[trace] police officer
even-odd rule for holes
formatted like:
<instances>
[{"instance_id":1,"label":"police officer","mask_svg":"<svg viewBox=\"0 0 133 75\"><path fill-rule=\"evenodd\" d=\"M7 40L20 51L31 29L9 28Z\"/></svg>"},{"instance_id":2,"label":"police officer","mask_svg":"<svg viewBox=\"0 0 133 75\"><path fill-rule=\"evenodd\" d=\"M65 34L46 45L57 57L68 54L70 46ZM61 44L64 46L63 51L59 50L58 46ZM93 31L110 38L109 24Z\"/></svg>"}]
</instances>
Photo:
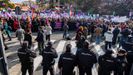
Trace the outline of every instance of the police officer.
<instances>
[{"instance_id":1,"label":"police officer","mask_svg":"<svg viewBox=\"0 0 133 75\"><path fill-rule=\"evenodd\" d=\"M130 75L131 70L133 62L133 45L132 47L129 51L128 49L127 55L127 59L128 63L127 65L126 74L124 75Z\"/></svg>"},{"instance_id":2,"label":"police officer","mask_svg":"<svg viewBox=\"0 0 133 75\"><path fill-rule=\"evenodd\" d=\"M48 70L49 70L51 75L55 75L54 72L54 71L55 57L56 59L58 55L57 54L56 50L52 47L52 43L50 42L49 41L46 47L43 51L42 53L43 59L42 63L43 69L43 75L47 75Z\"/></svg>"},{"instance_id":3,"label":"police officer","mask_svg":"<svg viewBox=\"0 0 133 75\"><path fill-rule=\"evenodd\" d=\"M116 67L116 58L115 58L111 55L113 54L112 50L107 50L105 54L100 56L99 55L98 62L99 65L98 70L98 75L111 75L111 72L114 71L115 71Z\"/></svg>"},{"instance_id":4,"label":"police officer","mask_svg":"<svg viewBox=\"0 0 133 75\"><path fill-rule=\"evenodd\" d=\"M73 71L76 64L76 56L75 55L71 53L71 44L68 44L66 47L66 52L62 54L61 55L59 59L58 66L61 71L62 75L73 75Z\"/></svg>"},{"instance_id":5,"label":"police officer","mask_svg":"<svg viewBox=\"0 0 133 75\"><path fill-rule=\"evenodd\" d=\"M33 75L33 73L34 67L33 69L34 62L33 64L34 60L35 56L36 58L36 53L32 52L28 47L28 42L26 41L24 41L22 45L22 48L18 49L18 56L20 60L21 64L22 68L21 66L22 75L26 75L27 69L29 73L29 75Z\"/></svg>"},{"instance_id":6,"label":"police officer","mask_svg":"<svg viewBox=\"0 0 133 75\"><path fill-rule=\"evenodd\" d=\"M117 57L117 63L116 67L117 65L116 74L114 75L127 75L125 74L127 63L126 55L127 55L126 51L124 49L120 49L118 52Z\"/></svg>"},{"instance_id":7,"label":"police officer","mask_svg":"<svg viewBox=\"0 0 133 75\"><path fill-rule=\"evenodd\" d=\"M85 73L88 75L92 75L92 72L91 71L93 66L97 61L96 56L91 50L89 47L89 44L86 40L83 45L83 48L82 49L77 51L76 56L77 63L79 68L79 75L85 75Z\"/></svg>"}]
</instances>

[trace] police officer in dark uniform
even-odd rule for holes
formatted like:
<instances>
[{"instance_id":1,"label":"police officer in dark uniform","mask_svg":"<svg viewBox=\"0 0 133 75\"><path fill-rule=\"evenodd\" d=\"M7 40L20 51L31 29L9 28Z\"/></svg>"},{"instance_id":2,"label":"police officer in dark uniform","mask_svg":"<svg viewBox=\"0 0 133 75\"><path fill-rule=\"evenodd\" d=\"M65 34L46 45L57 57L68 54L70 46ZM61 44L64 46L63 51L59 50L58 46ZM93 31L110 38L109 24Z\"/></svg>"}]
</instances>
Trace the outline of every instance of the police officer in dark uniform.
<instances>
[{"instance_id":1,"label":"police officer in dark uniform","mask_svg":"<svg viewBox=\"0 0 133 75\"><path fill-rule=\"evenodd\" d=\"M89 44L86 40L83 45L83 48L81 50L77 51L76 56L77 63L79 68L79 75L85 75L85 73L88 75L92 75L92 69L93 65L97 62L96 56L91 50L89 47Z\"/></svg>"},{"instance_id":2,"label":"police officer in dark uniform","mask_svg":"<svg viewBox=\"0 0 133 75\"><path fill-rule=\"evenodd\" d=\"M116 67L116 58L115 58L111 55L113 54L112 50L107 50L109 51L105 51L107 52L103 55L99 56L98 61L99 66L98 69L98 75L111 75L112 71L115 71Z\"/></svg>"},{"instance_id":3,"label":"police officer in dark uniform","mask_svg":"<svg viewBox=\"0 0 133 75\"><path fill-rule=\"evenodd\" d=\"M116 74L114 75L127 75L125 74L127 63L128 63L126 57L127 54L125 50L124 49L120 49L118 52L117 57L117 63L116 67L117 65L116 69L117 68L115 72Z\"/></svg>"},{"instance_id":4,"label":"police officer in dark uniform","mask_svg":"<svg viewBox=\"0 0 133 75\"><path fill-rule=\"evenodd\" d=\"M128 49L127 55L127 59L128 63L127 65L126 74L124 75L130 75L131 70L133 62L133 44L132 47L129 51Z\"/></svg>"},{"instance_id":5,"label":"police officer in dark uniform","mask_svg":"<svg viewBox=\"0 0 133 75\"><path fill-rule=\"evenodd\" d=\"M75 55L71 53L71 44L68 44L66 47L66 52L62 54L61 55L59 59L58 66L61 71L62 75L73 75L74 72L73 71L76 64L76 56Z\"/></svg>"},{"instance_id":6,"label":"police officer in dark uniform","mask_svg":"<svg viewBox=\"0 0 133 75\"><path fill-rule=\"evenodd\" d=\"M26 75L27 69L29 73L29 75L33 75L33 73L34 67L33 69L34 63L33 64L34 60L35 56L36 58L36 53L32 52L28 47L28 42L26 41L25 40L22 46L22 48L18 49L18 56L20 60L21 64L22 68L21 66L22 75Z\"/></svg>"},{"instance_id":7,"label":"police officer in dark uniform","mask_svg":"<svg viewBox=\"0 0 133 75\"><path fill-rule=\"evenodd\" d=\"M43 59L42 63L43 69L43 75L47 75L48 70L49 70L51 75L56 75L54 74L54 70L55 58L59 57L58 56L56 50L52 47L52 43L50 42L49 41L46 47L43 51L42 53Z\"/></svg>"}]
</instances>

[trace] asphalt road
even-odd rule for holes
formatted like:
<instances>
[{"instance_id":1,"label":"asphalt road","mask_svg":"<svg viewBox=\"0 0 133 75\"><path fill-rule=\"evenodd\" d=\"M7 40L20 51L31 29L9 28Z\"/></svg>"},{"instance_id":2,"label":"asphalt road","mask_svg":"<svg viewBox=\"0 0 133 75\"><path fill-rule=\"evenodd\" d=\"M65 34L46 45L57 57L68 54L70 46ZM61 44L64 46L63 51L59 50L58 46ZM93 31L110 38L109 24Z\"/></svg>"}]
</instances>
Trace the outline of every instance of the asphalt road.
<instances>
[{"instance_id":1,"label":"asphalt road","mask_svg":"<svg viewBox=\"0 0 133 75\"><path fill-rule=\"evenodd\" d=\"M20 70L21 66L18 58L17 53L18 48L20 48L19 42L18 42L17 38L13 38L12 41L6 41L6 43L9 48L10 49L6 50L6 54L9 68L9 74L12 75L21 75L21 71ZM65 48L68 43L70 43L72 46L72 53L74 53L75 54L77 49L76 48L75 39L74 41L75 36L75 32L69 32L70 34L70 38L73 40L63 40L62 37L63 32L61 31L57 31L53 33L51 37L51 41L53 42L53 46L56 50L58 53L58 58L56 59L55 68L55 72L58 73L59 71L58 67L57 66L58 60L61 53L65 51ZM38 55L35 59L34 61L35 65L34 63L35 71L35 75L42 75L42 68L41 64L42 58L38 53L37 47L37 43L35 41L34 43L34 39L35 39L37 34L35 33L33 33L33 35L34 48ZM104 54L104 41L103 41L98 45L96 45L95 42L91 42L91 45L95 46L93 47L93 51L97 54L97 56ZM97 65L94 66L92 71L93 75L98 75L97 72ZM114 47L113 46L113 51L116 52L116 47L118 46ZM76 73L78 73L78 69L76 67L75 69ZM13 33L12 37L15 37L15 34ZM49 75L49 73L47 74ZM89 39L89 36L88 37Z\"/></svg>"}]
</instances>

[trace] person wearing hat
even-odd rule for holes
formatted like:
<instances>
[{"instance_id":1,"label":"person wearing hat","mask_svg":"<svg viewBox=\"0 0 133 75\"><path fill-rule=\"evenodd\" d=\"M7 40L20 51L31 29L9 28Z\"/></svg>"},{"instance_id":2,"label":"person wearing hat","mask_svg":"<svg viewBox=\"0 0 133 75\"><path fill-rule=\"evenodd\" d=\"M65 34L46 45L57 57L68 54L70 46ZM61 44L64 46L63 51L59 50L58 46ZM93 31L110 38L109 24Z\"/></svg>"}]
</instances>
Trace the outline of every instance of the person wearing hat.
<instances>
[{"instance_id":1,"label":"person wearing hat","mask_svg":"<svg viewBox=\"0 0 133 75\"><path fill-rule=\"evenodd\" d=\"M22 48L18 49L18 56L21 63L21 67L22 75L26 75L27 71L29 72L29 75L33 75L34 67L34 58L36 57L36 53L29 49L28 46L28 42L26 41L24 41L22 45Z\"/></svg>"},{"instance_id":2,"label":"person wearing hat","mask_svg":"<svg viewBox=\"0 0 133 75\"><path fill-rule=\"evenodd\" d=\"M42 61L43 71L43 75L47 75L47 72L50 71L50 75L55 75L54 69L55 59L56 58L58 57L56 50L52 47L52 43L50 42L49 41L46 47L43 51L42 54L43 60Z\"/></svg>"},{"instance_id":3,"label":"person wearing hat","mask_svg":"<svg viewBox=\"0 0 133 75\"><path fill-rule=\"evenodd\" d=\"M113 52L112 50L107 50L104 55L99 56L98 61L99 66L98 69L98 75L111 75L112 71L115 71L116 67L116 62L117 62L116 58L115 58L112 56Z\"/></svg>"},{"instance_id":4,"label":"person wearing hat","mask_svg":"<svg viewBox=\"0 0 133 75\"><path fill-rule=\"evenodd\" d=\"M117 68L115 72L116 74L114 75L127 75L125 73L128 61L127 63L127 61L126 57L127 53L124 49L120 49L118 52L117 57Z\"/></svg>"},{"instance_id":5,"label":"person wearing hat","mask_svg":"<svg viewBox=\"0 0 133 75\"><path fill-rule=\"evenodd\" d=\"M92 69L93 65L97 62L96 54L94 54L91 50L89 46L89 42L87 41L86 40L83 44L83 48L77 51L76 55L76 59L79 70L79 75L85 75L85 73L88 75L92 75Z\"/></svg>"},{"instance_id":6,"label":"person wearing hat","mask_svg":"<svg viewBox=\"0 0 133 75\"><path fill-rule=\"evenodd\" d=\"M73 75L73 71L75 66L76 66L76 56L72 53L71 52L71 44L67 44L65 53L61 54L60 58L59 59L58 66L61 71L62 75Z\"/></svg>"}]
</instances>

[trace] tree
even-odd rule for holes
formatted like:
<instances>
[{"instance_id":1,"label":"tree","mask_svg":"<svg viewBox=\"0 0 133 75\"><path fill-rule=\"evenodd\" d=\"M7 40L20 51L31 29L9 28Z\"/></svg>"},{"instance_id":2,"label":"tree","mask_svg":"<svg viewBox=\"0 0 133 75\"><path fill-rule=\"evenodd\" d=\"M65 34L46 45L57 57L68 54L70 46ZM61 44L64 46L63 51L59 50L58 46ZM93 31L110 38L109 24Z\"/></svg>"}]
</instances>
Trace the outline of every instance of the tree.
<instances>
[{"instance_id":1,"label":"tree","mask_svg":"<svg viewBox=\"0 0 133 75\"><path fill-rule=\"evenodd\" d=\"M15 8L15 5L14 4L9 2L9 0L1 0L0 3L0 8L6 8L10 7L11 8Z\"/></svg>"}]
</instances>

